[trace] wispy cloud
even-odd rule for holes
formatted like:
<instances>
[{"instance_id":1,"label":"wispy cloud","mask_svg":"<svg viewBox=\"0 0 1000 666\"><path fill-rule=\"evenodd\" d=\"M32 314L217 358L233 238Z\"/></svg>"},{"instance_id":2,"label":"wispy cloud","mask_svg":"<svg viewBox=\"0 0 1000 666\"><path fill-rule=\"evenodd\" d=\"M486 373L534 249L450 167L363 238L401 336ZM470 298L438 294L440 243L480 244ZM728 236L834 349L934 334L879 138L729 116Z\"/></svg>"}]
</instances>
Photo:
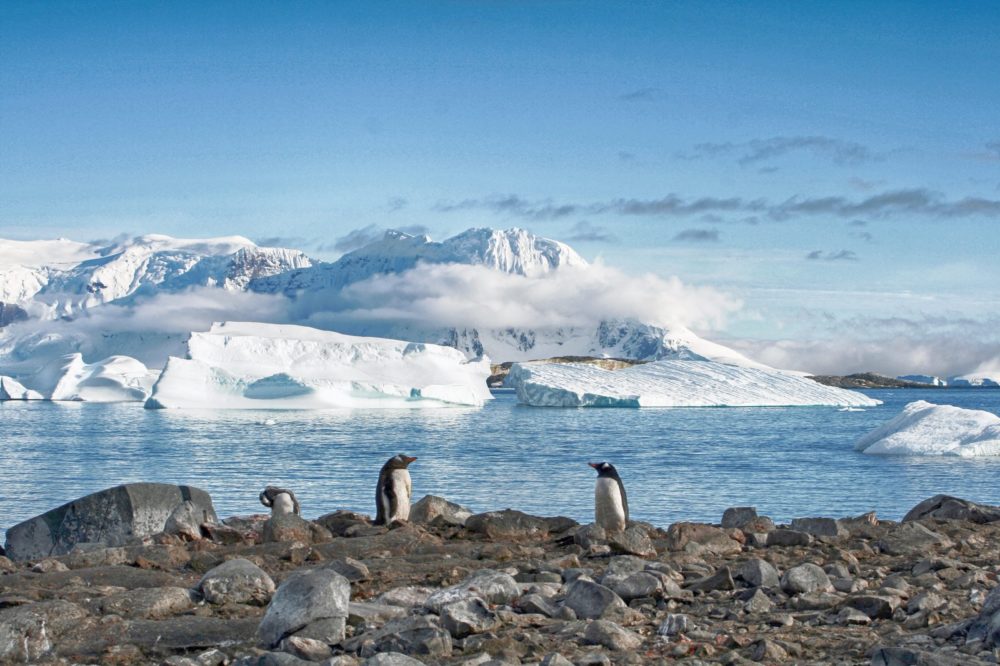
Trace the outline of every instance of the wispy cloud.
<instances>
[{"instance_id":1,"label":"wispy cloud","mask_svg":"<svg viewBox=\"0 0 1000 666\"><path fill-rule=\"evenodd\" d=\"M676 234L672 240L676 242L718 242L720 239L718 230L692 229L685 229Z\"/></svg>"},{"instance_id":2,"label":"wispy cloud","mask_svg":"<svg viewBox=\"0 0 1000 666\"><path fill-rule=\"evenodd\" d=\"M696 144L690 152L677 154L681 159L694 159L728 157L735 157L737 163L746 166L773 159L797 152L806 152L830 160L837 165L848 166L883 160L885 156L872 150L863 144L822 136L779 136L740 142L704 143Z\"/></svg>"},{"instance_id":3,"label":"wispy cloud","mask_svg":"<svg viewBox=\"0 0 1000 666\"><path fill-rule=\"evenodd\" d=\"M672 193L656 199L623 198L592 203L556 202L550 199L534 201L524 199L514 194L440 203L434 209L443 212L483 209L500 214L534 220L555 220L574 215L591 215L614 214L626 216L679 217L698 215L740 215L740 222L752 217L779 220L826 215L850 219L862 217L883 219L918 216L942 219L972 217L1000 218L1000 200L982 197L947 198L942 194L922 187L888 191L857 199L839 195L812 197L793 196L783 201L737 197L686 197Z\"/></svg>"},{"instance_id":4,"label":"wispy cloud","mask_svg":"<svg viewBox=\"0 0 1000 666\"><path fill-rule=\"evenodd\" d=\"M319 246L317 250L324 252L339 252L346 253L360 248L382 239L388 229L372 224L351 231L336 239L333 243ZM421 225L408 225L410 226L395 227L394 230L413 235L422 235L428 233L428 228Z\"/></svg>"},{"instance_id":5,"label":"wispy cloud","mask_svg":"<svg viewBox=\"0 0 1000 666\"><path fill-rule=\"evenodd\" d=\"M833 251L824 253L822 250L815 250L810 252L806 255L806 259L811 260L838 261L856 261L859 259L854 251L843 249L838 251Z\"/></svg>"},{"instance_id":6,"label":"wispy cloud","mask_svg":"<svg viewBox=\"0 0 1000 666\"><path fill-rule=\"evenodd\" d=\"M569 233L564 239L569 242L599 242L616 243L620 239L604 227L594 225L589 222L584 220L577 223L571 228Z\"/></svg>"}]
</instances>

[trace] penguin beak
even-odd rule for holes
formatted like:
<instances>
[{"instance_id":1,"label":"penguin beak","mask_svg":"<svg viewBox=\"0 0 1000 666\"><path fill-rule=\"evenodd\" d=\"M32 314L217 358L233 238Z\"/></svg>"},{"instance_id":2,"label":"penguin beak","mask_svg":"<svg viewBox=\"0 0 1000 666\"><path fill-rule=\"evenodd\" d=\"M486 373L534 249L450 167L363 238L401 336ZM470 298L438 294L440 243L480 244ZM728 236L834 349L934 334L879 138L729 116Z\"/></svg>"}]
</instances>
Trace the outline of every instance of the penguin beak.
<instances>
[{"instance_id":1,"label":"penguin beak","mask_svg":"<svg viewBox=\"0 0 1000 666\"><path fill-rule=\"evenodd\" d=\"M597 463L589 462L588 465L596 470L599 466L599 463Z\"/></svg>"},{"instance_id":2,"label":"penguin beak","mask_svg":"<svg viewBox=\"0 0 1000 666\"><path fill-rule=\"evenodd\" d=\"M403 460L407 465L417 460L417 457L403 456Z\"/></svg>"}]
</instances>

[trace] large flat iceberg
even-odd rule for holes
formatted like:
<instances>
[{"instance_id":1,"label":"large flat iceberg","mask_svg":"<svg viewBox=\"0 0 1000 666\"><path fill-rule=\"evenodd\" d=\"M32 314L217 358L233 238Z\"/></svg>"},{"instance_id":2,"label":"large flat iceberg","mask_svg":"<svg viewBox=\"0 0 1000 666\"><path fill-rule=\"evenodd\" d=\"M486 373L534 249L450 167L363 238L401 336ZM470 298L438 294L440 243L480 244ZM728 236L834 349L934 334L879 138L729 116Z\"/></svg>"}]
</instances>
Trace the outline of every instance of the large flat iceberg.
<instances>
[{"instance_id":1,"label":"large flat iceberg","mask_svg":"<svg viewBox=\"0 0 1000 666\"><path fill-rule=\"evenodd\" d=\"M505 384L515 388L520 401L533 406L570 407L706 407L729 406L805 406L820 405L864 407L882 404L860 393L827 386L794 374L761 368L741 367L711 361L663 360L612 371L585 364L532 363L514 364Z\"/></svg>"},{"instance_id":2,"label":"large flat iceberg","mask_svg":"<svg viewBox=\"0 0 1000 666\"><path fill-rule=\"evenodd\" d=\"M379 338L351 336L302 326L233 322L214 324L209 332L191 334L187 359L171 357L145 406L155 408L303 409L345 407L379 407L404 408L483 405L491 396L485 382L490 373L489 360L468 361L462 353L450 347Z\"/></svg>"},{"instance_id":3,"label":"large flat iceberg","mask_svg":"<svg viewBox=\"0 0 1000 666\"><path fill-rule=\"evenodd\" d=\"M924 401L915 401L907 405L900 414L881 426L857 440L854 449L869 454L908 455L945 455L967 457L1000 455L1000 417L987 411L966 409L948 405L937 405Z\"/></svg>"}]
</instances>

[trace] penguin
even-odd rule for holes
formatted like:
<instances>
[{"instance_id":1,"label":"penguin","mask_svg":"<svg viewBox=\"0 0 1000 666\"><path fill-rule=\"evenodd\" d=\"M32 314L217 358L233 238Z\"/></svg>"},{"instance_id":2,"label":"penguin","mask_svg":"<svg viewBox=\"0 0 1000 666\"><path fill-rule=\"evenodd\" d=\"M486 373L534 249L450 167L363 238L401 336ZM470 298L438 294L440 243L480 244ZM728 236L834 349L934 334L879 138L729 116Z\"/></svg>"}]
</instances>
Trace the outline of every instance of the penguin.
<instances>
[{"instance_id":1,"label":"penguin","mask_svg":"<svg viewBox=\"0 0 1000 666\"><path fill-rule=\"evenodd\" d=\"M609 532L622 532L626 527L629 520L629 510L627 497L625 489L617 470L612 464L605 462L587 463L597 471L598 475L595 486L595 523L602 528Z\"/></svg>"},{"instance_id":2,"label":"penguin","mask_svg":"<svg viewBox=\"0 0 1000 666\"><path fill-rule=\"evenodd\" d=\"M265 506L271 508L272 516L290 514L300 515L300 506L292 491L273 486L268 486L259 495L260 502Z\"/></svg>"},{"instance_id":3,"label":"penguin","mask_svg":"<svg viewBox=\"0 0 1000 666\"><path fill-rule=\"evenodd\" d=\"M410 511L411 485L411 480L407 467L418 458L399 454L389 459L382 467L380 471L376 491L376 525L387 525L397 520L408 521Z\"/></svg>"}]
</instances>

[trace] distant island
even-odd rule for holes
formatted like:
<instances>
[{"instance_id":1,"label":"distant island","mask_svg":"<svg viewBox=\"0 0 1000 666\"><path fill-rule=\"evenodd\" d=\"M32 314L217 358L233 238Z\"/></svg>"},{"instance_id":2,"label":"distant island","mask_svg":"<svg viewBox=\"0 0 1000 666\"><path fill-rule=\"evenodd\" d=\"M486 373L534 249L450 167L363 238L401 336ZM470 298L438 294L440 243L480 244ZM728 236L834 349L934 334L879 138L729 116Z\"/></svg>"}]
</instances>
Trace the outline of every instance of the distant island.
<instances>
[{"instance_id":1,"label":"distant island","mask_svg":"<svg viewBox=\"0 0 1000 666\"><path fill-rule=\"evenodd\" d=\"M894 378L872 372L865 372L841 376L833 375L818 375L809 377L822 384L835 387L851 389L894 388L917 389L950 388L1000 388L1000 384L990 379L985 379L978 381L963 377L946 380L935 377L924 376L907 376ZM928 381L915 381L914 377L919 377Z\"/></svg>"}]
</instances>

